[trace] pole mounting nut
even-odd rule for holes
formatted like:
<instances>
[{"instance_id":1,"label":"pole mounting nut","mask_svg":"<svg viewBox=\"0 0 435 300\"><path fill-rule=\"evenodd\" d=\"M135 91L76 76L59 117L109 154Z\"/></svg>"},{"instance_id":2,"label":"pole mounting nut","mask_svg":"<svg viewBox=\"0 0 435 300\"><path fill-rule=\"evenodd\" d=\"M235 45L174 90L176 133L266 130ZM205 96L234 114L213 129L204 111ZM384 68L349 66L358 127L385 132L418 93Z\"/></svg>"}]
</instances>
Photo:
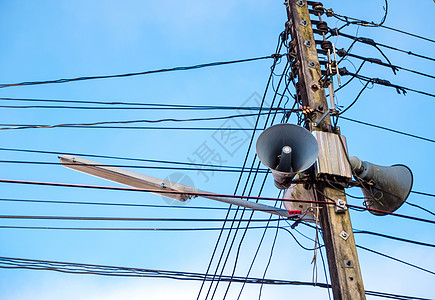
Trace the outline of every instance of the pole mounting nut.
<instances>
[{"instance_id":1,"label":"pole mounting nut","mask_svg":"<svg viewBox=\"0 0 435 300\"><path fill-rule=\"evenodd\" d=\"M315 92L319 90L319 86L316 84L312 84L311 87L311 89Z\"/></svg>"},{"instance_id":2,"label":"pole mounting nut","mask_svg":"<svg viewBox=\"0 0 435 300\"><path fill-rule=\"evenodd\" d=\"M305 40L304 43L304 45L308 47L309 49L312 45L312 42L309 40Z\"/></svg>"},{"instance_id":3,"label":"pole mounting nut","mask_svg":"<svg viewBox=\"0 0 435 300\"><path fill-rule=\"evenodd\" d=\"M305 5L304 1L300 0L299 0L295 3L299 6L302 7Z\"/></svg>"},{"instance_id":4,"label":"pole mounting nut","mask_svg":"<svg viewBox=\"0 0 435 300\"><path fill-rule=\"evenodd\" d=\"M335 212L338 213L343 213L347 211L347 208L346 201L342 199L338 199L336 202L335 207Z\"/></svg>"},{"instance_id":5,"label":"pole mounting nut","mask_svg":"<svg viewBox=\"0 0 435 300\"><path fill-rule=\"evenodd\" d=\"M349 234L347 232L343 231L338 235L343 239L346 240L349 238Z\"/></svg>"},{"instance_id":6,"label":"pole mounting nut","mask_svg":"<svg viewBox=\"0 0 435 300\"><path fill-rule=\"evenodd\" d=\"M300 25L301 25L305 27L307 27L308 23L308 21L306 20L302 20L300 21Z\"/></svg>"},{"instance_id":7,"label":"pole mounting nut","mask_svg":"<svg viewBox=\"0 0 435 300\"><path fill-rule=\"evenodd\" d=\"M347 268L354 268L354 265L352 260L344 260L344 267Z\"/></svg>"}]
</instances>

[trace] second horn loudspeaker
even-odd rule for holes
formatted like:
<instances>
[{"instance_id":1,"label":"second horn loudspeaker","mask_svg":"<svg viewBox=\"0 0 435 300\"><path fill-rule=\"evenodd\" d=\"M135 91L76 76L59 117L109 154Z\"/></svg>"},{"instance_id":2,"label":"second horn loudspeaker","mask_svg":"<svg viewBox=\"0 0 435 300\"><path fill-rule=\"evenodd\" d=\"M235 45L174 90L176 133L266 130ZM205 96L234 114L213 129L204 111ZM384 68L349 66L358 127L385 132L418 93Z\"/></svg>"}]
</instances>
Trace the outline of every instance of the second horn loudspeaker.
<instances>
[{"instance_id":1,"label":"second horn loudspeaker","mask_svg":"<svg viewBox=\"0 0 435 300\"><path fill-rule=\"evenodd\" d=\"M257 139L256 148L256 152L259 159L264 165L270 169L273 175L275 184L279 189L284 189L288 188L293 178L296 174L305 170L312 166L316 160L319 152L317 140L309 131L302 127L293 124L281 123L270 127L263 131Z\"/></svg>"},{"instance_id":2,"label":"second horn loudspeaker","mask_svg":"<svg viewBox=\"0 0 435 300\"><path fill-rule=\"evenodd\" d=\"M350 157L350 163L355 174L358 178L363 181L362 189L365 199L365 203L367 207L373 209L369 211L376 215L385 215L389 212L394 212L405 202L411 191L413 183L413 176L411 171L406 165L394 165L389 167L376 165L366 161L362 161L356 157Z\"/></svg>"}]
</instances>

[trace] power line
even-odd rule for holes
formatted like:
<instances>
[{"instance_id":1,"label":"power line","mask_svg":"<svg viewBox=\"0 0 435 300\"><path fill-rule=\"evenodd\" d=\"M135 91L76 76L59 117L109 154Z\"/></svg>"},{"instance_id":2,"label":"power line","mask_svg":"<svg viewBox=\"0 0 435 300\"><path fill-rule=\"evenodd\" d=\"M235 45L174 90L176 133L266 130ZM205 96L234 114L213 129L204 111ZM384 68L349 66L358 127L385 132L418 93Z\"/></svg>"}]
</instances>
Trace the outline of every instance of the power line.
<instances>
[{"instance_id":1,"label":"power line","mask_svg":"<svg viewBox=\"0 0 435 300\"><path fill-rule=\"evenodd\" d=\"M80 81L89 80L99 79L120 78L143 75L159 73L175 71L181 71L190 70L223 65L227 65L254 61L268 59L272 58L276 60L278 58L282 56L279 54L272 54L274 55L244 59L228 61L224 61L201 64L190 66L177 67L146 71L113 75L91 76L72 78L68 78L52 80L40 81L30 81L17 83L5 84L0 84L0 88L19 86L39 85L44 84L64 83Z\"/></svg>"},{"instance_id":2,"label":"power line","mask_svg":"<svg viewBox=\"0 0 435 300\"><path fill-rule=\"evenodd\" d=\"M59 128L80 129L115 129L138 130L171 130L194 131L258 131L263 129L258 129L243 127L179 127L175 127L165 126L167 127L159 126L104 126L98 125L100 126L78 125L72 126L63 126ZM9 129L8 127L4 129Z\"/></svg>"},{"instance_id":3,"label":"power line","mask_svg":"<svg viewBox=\"0 0 435 300\"><path fill-rule=\"evenodd\" d=\"M200 280L211 281L212 279L211 274L180 271L174 271L114 266L90 264L74 263L31 259L27 259L7 257L0 257L0 268L9 269L26 269L46 271L53 271L74 274L88 274L106 276L161 278L180 280L191 280L196 281ZM330 285L323 283L318 283L272 279L263 279L251 277L247 279L243 277L236 277L222 276L221 281L245 282L251 284L289 285L308 286L314 286L322 288L330 288ZM404 299L431 300L427 298L416 297L373 291L366 291L367 295L382 297L388 297L394 299Z\"/></svg>"},{"instance_id":4,"label":"power line","mask_svg":"<svg viewBox=\"0 0 435 300\"><path fill-rule=\"evenodd\" d=\"M12 215L0 215L0 219L26 220L59 220L63 221L67 220L82 221L131 221L148 222L146 221L155 222L222 222L224 219L198 218L154 218L132 217L94 217L72 216L34 216ZM241 219L240 222L249 222L253 221L258 222L275 222L280 219L259 219L247 220Z\"/></svg>"},{"instance_id":5,"label":"power line","mask_svg":"<svg viewBox=\"0 0 435 300\"><path fill-rule=\"evenodd\" d=\"M113 101L68 100L52 99L19 98L0 97L0 101L25 102L37 102L60 103L89 104L103 105L101 106L71 106L49 105L0 105L0 108L31 108L75 109L106 109L149 110L186 110L199 111L203 110L207 111L216 110L227 110L250 111L258 111L260 107L252 106L245 106L247 107L235 106L209 105L196 105L178 104L156 103L127 102ZM284 110L281 108L276 108L278 110ZM271 109L275 110L275 108L270 108Z\"/></svg>"},{"instance_id":6,"label":"power line","mask_svg":"<svg viewBox=\"0 0 435 300\"><path fill-rule=\"evenodd\" d=\"M277 105L280 106L284 97L286 92L289 92L288 87L292 81L288 80L283 90L283 93L279 94L279 89L281 82L283 78L287 78L288 74L286 73L291 72L290 68L287 69L285 68L282 74L276 90L275 89L272 81L272 87L275 92L273 99L273 104L277 95L281 95L279 101ZM238 246L236 255L233 266L232 276L234 276L236 269L242 244L248 230L244 230ZM267 229L265 229L254 256L251 262L250 267L246 276L249 276L250 271L254 264L257 257L258 252L262 244L263 240L265 234ZM250 195L253 189L255 181L259 172L260 162L258 162L251 184L250 189L247 195ZM267 172L263 179L263 181L257 195L260 196L264 188L266 181L268 173ZM266 120L264 125L264 129L266 128L272 111L269 111L269 114ZM275 112L269 125L273 125L277 114ZM237 233L240 228L240 221L234 235L233 240L235 240ZM238 298L240 298L241 294L243 291L244 285L242 285ZM227 295L231 283L229 283L226 290L225 295ZM253 217L253 210L249 217L250 221ZM255 155L251 167L252 168L256 159ZM246 188L249 181L249 175L245 187ZM296 104L296 100L293 106L292 111ZM287 118L291 117L289 113L286 117ZM245 211L246 210L242 210L242 217ZM277 198L280 198L281 190ZM274 205L275 206L277 205L278 201L276 201ZM284 120L284 116L281 121L282 123ZM279 207L283 206L281 202ZM275 239L277 235L277 231L275 237ZM266 223L266 228L268 225ZM230 254L228 251L228 256Z\"/></svg>"},{"instance_id":7,"label":"power line","mask_svg":"<svg viewBox=\"0 0 435 300\"><path fill-rule=\"evenodd\" d=\"M411 193L422 195L431 197L435 197L435 194L429 193L418 191L411 191Z\"/></svg>"},{"instance_id":8,"label":"power line","mask_svg":"<svg viewBox=\"0 0 435 300\"><path fill-rule=\"evenodd\" d=\"M31 185L52 186L62 187L83 188L97 189L108 190L129 191L136 192L146 192L164 194L185 194L187 193L191 195L202 196L215 196L231 198L237 198L251 200L263 200L276 201L278 198L268 197L260 197L241 195L236 195L220 194L188 191L190 192L171 190L143 189L124 187L97 186L96 185L73 184L46 182L34 181L14 180L0 179L0 183L25 184ZM331 204L335 204L335 202L317 201L312 200L294 199L285 199L285 201L295 202L299 202Z\"/></svg>"},{"instance_id":9,"label":"power line","mask_svg":"<svg viewBox=\"0 0 435 300\"><path fill-rule=\"evenodd\" d=\"M435 143L435 140L419 136L401 131L389 128L374 124L357 120L349 118L342 116L340 116L340 118L348 121L364 125L392 132L410 137L422 140L433 143Z\"/></svg>"},{"instance_id":10,"label":"power line","mask_svg":"<svg viewBox=\"0 0 435 300\"><path fill-rule=\"evenodd\" d=\"M241 168L226 168L225 166L213 165L213 168L202 168L205 167L200 165L199 164L200 168L176 167L152 166L125 165L103 164L94 164L93 166L115 167L124 168L148 169L171 170L193 171L210 172L229 172L233 173L244 172L250 172L247 170L241 170ZM16 164L39 165L44 165L59 166L58 162L33 161L26 161L4 160L0 160L0 163L11 164ZM258 171L261 173L266 173L268 169L262 169ZM77 164L71 163L63 163L62 165L75 165Z\"/></svg>"},{"instance_id":11,"label":"power line","mask_svg":"<svg viewBox=\"0 0 435 300\"><path fill-rule=\"evenodd\" d=\"M435 40L424 37L420 35L418 35L411 33L398 29L383 25L380 27L385 28L394 31L417 38L431 42L435 43Z\"/></svg>"},{"instance_id":12,"label":"power line","mask_svg":"<svg viewBox=\"0 0 435 300\"><path fill-rule=\"evenodd\" d=\"M394 70L403 70L409 72L426 77L433 79L435 79L435 76L425 73L418 71L417 71L389 63L385 63L378 59L372 58L363 57L358 55L347 52L343 49L337 51L338 55L343 57L347 56L355 58L372 63L391 68Z\"/></svg>"},{"instance_id":13,"label":"power line","mask_svg":"<svg viewBox=\"0 0 435 300\"><path fill-rule=\"evenodd\" d=\"M406 201L405 203L408 205L415 207L428 213L434 216L435 216L435 213L421 206L411 203Z\"/></svg>"},{"instance_id":14,"label":"power line","mask_svg":"<svg viewBox=\"0 0 435 300\"><path fill-rule=\"evenodd\" d=\"M263 108L265 101L266 95L271 81L273 76L274 70L276 66L278 61L274 59L271 69L265 90L261 101L259 114ZM217 239L210 259L206 271L207 274L211 267L217 251L220 242L224 231L221 231ZM248 157L252 144L255 134L255 130L254 130L251 136L244 162L242 166L242 170L244 170L247 162ZM217 272L222 255L221 255L218 262L211 282L207 292L206 297L207 298L210 292ZM278 39L278 43L276 47L275 53L279 53L281 50L283 42L283 39L281 39L282 33L281 33ZM240 173L234 192L236 194L243 175L243 173ZM198 292L197 299L198 300L204 287L205 283L205 279L204 279ZM222 249L222 254L225 249L230 233L229 231L224 245ZM258 115L255 122L254 129L258 129L257 128L260 116ZM235 212L234 219L231 224L231 228L233 227L234 221L238 211L239 207L238 206ZM230 209L229 209L224 219L228 220L230 212ZM222 226L223 229L227 221L225 221ZM230 204L229 208L232 207Z\"/></svg>"},{"instance_id":15,"label":"power line","mask_svg":"<svg viewBox=\"0 0 435 300\"><path fill-rule=\"evenodd\" d=\"M348 105L349 106L344 109L345 110L340 111L339 115L342 115L343 114L353 106L358 100L361 95L367 87L369 85L370 81L368 81L360 91L352 103Z\"/></svg>"},{"instance_id":16,"label":"power line","mask_svg":"<svg viewBox=\"0 0 435 300\"><path fill-rule=\"evenodd\" d=\"M192 228L190 227L186 228L182 227L170 228L166 227L160 228L150 227L152 228L134 227L73 227L65 227L43 226L6 226L0 225L0 229L11 229L34 230L55 230L78 231L142 231L169 232L173 231L177 232L202 231L207 231L232 230L226 227L223 229L220 227L200 227ZM249 228L250 230L261 229L265 229L265 226L250 226Z\"/></svg>"},{"instance_id":17,"label":"power line","mask_svg":"<svg viewBox=\"0 0 435 300\"><path fill-rule=\"evenodd\" d=\"M154 120L139 120L117 121L107 121L87 123L70 123L66 124L46 125L36 124L38 125L18 124L0 124L0 126L10 126L8 127L0 127L0 130L17 129L45 128L65 127L86 126L93 126L109 124L122 124L145 123L152 123L175 122L188 122L205 121L222 120L240 118L248 117L257 116L257 114L239 114L237 115L224 116L214 117L192 118L186 119L179 119L169 118ZM260 115L264 115L266 113L260 113Z\"/></svg>"},{"instance_id":18,"label":"power line","mask_svg":"<svg viewBox=\"0 0 435 300\"><path fill-rule=\"evenodd\" d=\"M333 35L339 35L353 40L359 42L373 46L378 46L392 50L408 54L409 55L432 61L435 61L435 58L430 57L415 53L411 51L404 50L399 48L383 44L376 42L373 39L361 37L357 37L343 33L336 28L334 29L330 29L330 33Z\"/></svg>"},{"instance_id":19,"label":"power line","mask_svg":"<svg viewBox=\"0 0 435 300\"><path fill-rule=\"evenodd\" d=\"M106 206L129 207L159 208L159 209L163 208L168 209L187 209L192 210L190 209L207 210L223 210L227 211L229 209L226 207L221 207L199 206L175 205L160 205L148 204L126 203L97 202L74 201L52 200L46 200L24 199L0 198L0 201L5 202L31 203L50 204L55 204L78 205L85 205ZM231 210L235 210L235 208L231 208Z\"/></svg>"},{"instance_id":20,"label":"power line","mask_svg":"<svg viewBox=\"0 0 435 300\"><path fill-rule=\"evenodd\" d=\"M421 94L426 96L435 97L435 94L430 93L423 91L410 88L399 85L393 84L390 81L382 79L376 78L372 78L365 76L357 74L352 73L348 71L344 68L340 69L340 74L345 75L350 75L364 81L369 81L375 84L377 84L381 85L395 88L398 93L402 92L404 94L408 91L409 91Z\"/></svg>"},{"instance_id":21,"label":"power line","mask_svg":"<svg viewBox=\"0 0 435 300\"><path fill-rule=\"evenodd\" d=\"M357 247L370 252L376 254L390 259L401 263L409 266L434 275L435 275L435 272L432 271L418 266L414 264L410 263L407 262L388 255L371 249L358 245L355 246Z\"/></svg>"},{"instance_id":22,"label":"power line","mask_svg":"<svg viewBox=\"0 0 435 300\"><path fill-rule=\"evenodd\" d=\"M197 196L214 196L252 200L263 200L276 201L277 198L255 196L235 195L231 195L210 193L198 192L172 191L173 190L168 191L152 189L140 189L125 187L120 187L98 186L94 185L72 184L60 183L44 182L34 181L12 180L0 179L0 183L25 184L33 185L52 186L65 187L84 188L122 191L145 192L164 194L166 193L171 194L186 194ZM348 207L360 210L365 210L387 214L393 216L410 219L423 222L435 224L435 221L401 214L370 208L347 204ZM312 203L334 205L337 203L331 201L322 201L299 199L285 199L285 201L296 202Z\"/></svg>"},{"instance_id":23,"label":"power line","mask_svg":"<svg viewBox=\"0 0 435 300\"><path fill-rule=\"evenodd\" d=\"M171 161L163 160L150 159L138 158L126 157L103 155L94 154L78 153L67 152L55 151L39 150L29 149L7 148L0 148L0 151L20 152L25 153L49 154L52 155L69 155L87 157L98 158L111 159L131 161L145 162L154 163L169 164L182 165L203 167L218 168L241 170L241 167L237 166L217 165L213 164L209 164L190 162ZM114 166L122 167L121 165L109 165ZM127 165L123 167L128 167Z\"/></svg>"},{"instance_id":24,"label":"power line","mask_svg":"<svg viewBox=\"0 0 435 300\"><path fill-rule=\"evenodd\" d=\"M276 90L273 85L273 76L270 77L270 81L273 89L275 93L273 97L271 107L273 107L277 97L279 88L284 78L286 78L285 75L289 70L290 59L287 62L282 73ZM219 275L220 277L223 273L226 265L231 253L232 248L235 242L241 224L242 223L238 222L226 256ZM234 274L236 269L241 247L243 241L246 234L246 229L242 235L240 239L235 258L233 266L232 277ZM255 163L257 157L254 155L246 181L241 194L245 194L248 187L249 182ZM247 195L251 195L253 189L254 183L257 177L260 164L260 162L258 162L256 169L254 172L250 188ZM269 110L267 117L264 123L263 130L267 127L272 112L273 111ZM262 192L267 176L267 172L262 184L258 193L258 196L260 196ZM231 285L231 281L230 280L225 291L224 298L227 294ZM219 283L219 280L216 285L212 295L212 299L217 291ZM284 96L284 93L282 93L279 102L277 106L279 107L281 103ZM274 121L276 116L276 111L272 118L271 125ZM241 217L243 217L246 210L242 208ZM237 221L235 216L232 221L232 225ZM249 147L245 155L249 157ZM221 257L224 253L225 245L224 246ZM253 216L253 211L250 216L250 220ZM273 69L272 70L272 75L275 75ZM287 82L287 88L290 82L291 81Z\"/></svg>"},{"instance_id":25,"label":"power line","mask_svg":"<svg viewBox=\"0 0 435 300\"><path fill-rule=\"evenodd\" d=\"M354 234L366 234L381 237L385 238L399 241L413 244L430 247L435 247L435 244L426 243L412 240L401 238L389 235L379 233L365 230L359 230L355 229L353 230Z\"/></svg>"},{"instance_id":26,"label":"power line","mask_svg":"<svg viewBox=\"0 0 435 300\"><path fill-rule=\"evenodd\" d=\"M247 273L246 274L246 278L249 277L251 271L254 264L256 258L260 249L267 231L270 227L269 228L269 223L267 223L262 235L253 259L251 263ZM275 233L273 241L270 252L269 258L264 271L263 274L262 278L264 279L266 275L266 273L269 267L273 253L277 238L279 230L279 221L277 224ZM238 295L237 300L239 300L242 294L243 290L245 286L245 283L243 283ZM259 294L259 298L261 297L261 293L263 285L261 285L260 288ZM277 204L276 202L275 205Z\"/></svg>"},{"instance_id":27,"label":"power line","mask_svg":"<svg viewBox=\"0 0 435 300\"><path fill-rule=\"evenodd\" d=\"M376 24L376 23L363 20L347 16L336 14L332 9L328 9L327 11L326 9L327 16L333 16L343 22L350 24L373 27L380 27L397 32L417 38L431 42L435 43L435 40L419 35L415 34L402 30L391 27L381 24Z\"/></svg>"}]
</instances>

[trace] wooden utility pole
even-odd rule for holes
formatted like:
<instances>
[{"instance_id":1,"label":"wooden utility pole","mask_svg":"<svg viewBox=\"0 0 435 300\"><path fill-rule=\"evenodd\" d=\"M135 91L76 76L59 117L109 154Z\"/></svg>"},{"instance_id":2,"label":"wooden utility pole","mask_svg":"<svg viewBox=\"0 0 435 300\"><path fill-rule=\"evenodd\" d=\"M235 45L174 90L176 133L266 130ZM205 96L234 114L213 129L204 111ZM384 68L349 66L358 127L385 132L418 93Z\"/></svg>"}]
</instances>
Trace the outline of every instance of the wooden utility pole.
<instances>
[{"instance_id":1,"label":"wooden utility pole","mask_svg":"<svg viewBox=\"0 0 435 300\"><path fill-rule=\"evenodd\" d=\"M340 169L349 164L343 153L347 156L345 144L331 126L328 104L324 90L325 84L320 80L322 76L310 16L309 5L313 6L313 2L302 0L286 0L288 18L287 29L291 35L292 39L290 43L296 57L295 67L298 71L298 80L297 91L303 104L317 110L306 123L309 130L321 138L327 136L327 141L319 147L321 162L318 161L317 169L322 163L328 165L328 169ZM349 213L346 207L346 201L344 189L333 183L334 188L319 181L315 186L317 198L336 202L340 199L345 208L336 210L340 206L328 205L321 206L320 223L322 227L323 237L326 249L334 299L365 299L365 294ZM321 176L333 178L333 182L337 183L337 176L331 177L334 172L326 171ZM331 141L342 143L339 148L327 146ZM346 184L344 179L342 186Z\"/></svg>"}]
</instances>

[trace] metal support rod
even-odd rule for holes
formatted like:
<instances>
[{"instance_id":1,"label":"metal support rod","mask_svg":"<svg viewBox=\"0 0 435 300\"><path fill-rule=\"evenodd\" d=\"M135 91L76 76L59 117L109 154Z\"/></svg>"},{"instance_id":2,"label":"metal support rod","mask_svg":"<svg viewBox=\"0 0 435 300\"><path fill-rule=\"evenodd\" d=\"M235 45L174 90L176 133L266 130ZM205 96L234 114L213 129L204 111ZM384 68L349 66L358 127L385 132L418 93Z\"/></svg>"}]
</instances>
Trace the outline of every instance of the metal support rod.
<instances>
[{"instance_id":1,"label":"metal support rod","mask_svg":"<svg viewBox=\"0 0 435 300\"><path fill-rule=\"evenodd\" d=\"M334 206L322 204L320 222L323 233L323 237L327 254L329 268L334 299L349 299L356 300L365 299L365 293L352 230L351 222L348 210L339 212L335 212ZM286 4L290 31L295 47L298 65L298 83L303 105L308 105L312 107L322 107L328 112L328 105L324 89L320 83L321 73L317 51L315 46L308 47L307 44L315 44L307 0L287 0ZM332 188L319 183L315 185L315 192L318 199L329 201L346 200L344 190L340 188ZM312 131L331 131L331 123L329 114L322 118L322 114L316 113L306 120L306 126ZM324 149L320 149L321 154L328 160L339 161L337 154ZM314 62L317 66L309 68L309 62ZM300 24L307 24L306 27Z\"/></svg>"}]
</instances>

